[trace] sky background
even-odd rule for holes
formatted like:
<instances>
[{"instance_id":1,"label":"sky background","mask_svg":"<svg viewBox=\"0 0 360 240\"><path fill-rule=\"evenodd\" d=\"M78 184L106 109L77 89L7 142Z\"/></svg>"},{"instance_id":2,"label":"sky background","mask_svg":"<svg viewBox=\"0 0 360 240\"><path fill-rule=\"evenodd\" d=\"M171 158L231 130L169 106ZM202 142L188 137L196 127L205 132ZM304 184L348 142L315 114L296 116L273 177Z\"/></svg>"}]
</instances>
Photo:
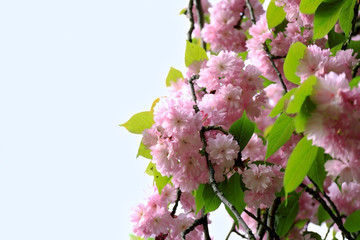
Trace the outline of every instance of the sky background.
<instances>
[{"instance_id":1,"label":"sky background","mask_svg":"<svg viewBox=\"0 0 360 240\"><path fill-rule=\"evenodd\" d=\"M0 240L71 240L88 239L125 240L131 231L131 225L128 219L132 209L145 198L151 187L151 178L143 173L149 160L135 157L141 137L130 133L117 125L125 122L135 113L148 110L155 99L166 94L165 81L167 73L171 66L184 71L184 55L186 35L189 26L187 18L178 14L187 5L188 1L178 0L133 1L97 0L14 0L0 2L0 164ZM223 239L231 225L231 219L213 214L215 227L211 230L216 239Z\"/></svg>"}]
</instances>

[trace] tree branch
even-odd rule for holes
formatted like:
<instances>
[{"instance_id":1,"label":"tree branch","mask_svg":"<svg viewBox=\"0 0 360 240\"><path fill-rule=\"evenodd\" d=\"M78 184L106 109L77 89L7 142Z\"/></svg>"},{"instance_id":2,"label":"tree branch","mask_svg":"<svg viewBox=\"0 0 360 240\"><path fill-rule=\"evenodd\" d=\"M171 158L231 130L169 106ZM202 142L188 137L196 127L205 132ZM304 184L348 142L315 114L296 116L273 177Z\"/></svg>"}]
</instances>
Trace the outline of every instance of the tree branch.
<instances>
[{"instance_id":1,"label":"tree branch","mask_svg":"<svg viewBox=\"0 0 360 240\"><path fill-rule=\"evenodd\" d=\"M206 149L207 147L207 143L206 139L205 132L208 131L206 127L202 126L201 130L200 131L200 136L202 144L203 144L202 149L203 152L206 160L209 172L209 181L212 188L214 192L224 205L228 207L232 212L236 218L237 220L242 226L247 233L249 238L250 239L255 240L255 238L251 230L243 219L240 214L232 203L227 200L224 195L220 190L215 179L215 171L210 161L209 155ZM193 81L198 78L197 75L193 75L189 80L189 82L194 102L195 102L194 108L196 112L200 111L196 103L197 101L194 88Z\"/></svg>"},{"instance_id":2,"label":"tree branch","mask_svg":"<svg viewBox=\"0 0 360 240\"><path fill-rule=\"evenodd\" d=\"M269 211L268 225L270 228L274 230L275 228L275 220L276 212L278 208L281 203L281 198L277 197L274 201L274 202ZM268 237L268 240L272 240L272 236L270 234Z\"/></svg>"},{"instance_id":3,"label":"tree branch","mask_svg":"<svg viewBox=\"0 0 360 240\"><path fill-rule=\"evenodd\" d=\"M204 232L204 236L205 240L211 240L210 233L209 235L208 222L208 218L206 217L203 223L202 222ZM206 215L207 217L207 214L204 214L204 207L202 210L202 216Z\"/></svg>"},{"instance_id":4,"label":"tree branch","mask_svg":"<svg viewBox=\"0 0 360 240\"><path fill-rule=\"evenodd\" d=\"M246 4L246 7L249 9L250 15L251 20L253 24L256 24L256 21L253 8L249 0L245 0Z\"/></svg>"},{"instance_id":5,"label":"tree branch","mask_svg":"<svg viewBox=\"0 0 360 240\"><path fill-rule=\"evenodd\" d=\"M276 65L275 64L274 58L275 59L274 55L272 55L266 43L263 43L264 50L265 50L268 57L272 66L276 73L279 79L284 90L284 93L287 93L287 88L285 84L281 74Z\"/></svg>"},{"instance_id":6,"label":"tree branch","mask_svg":"<svg viewBox=\"0 0 360 240\"><path fill-rule=\"evenodd\" d=\"M320 196L318 192L317 192L305 185L306 184L301 183L300 186L301 187L315 199L320 203L337 225L338 227L346 237L346 238L350 240L354 240L354 239L350 233L344 228L342 221L342 219L335 216L333 212L322 197Z\"/></svg>"},{"instance_id":7,"label":"tree branch","mask_svg":"<svg viewBox=\"0 0 360 240\"><path fill-rule=\"evenodd\" d=\"M177 197L175 203L175 204L172 211L170 215L174 218L175 216L176 211L178 206L179 200L180 202L181 193L182 193L180 189L181 188L178 188L177 193Z\"/></svg>"},{"instance_id":8,"label":"tree branch","mask_svg":"<svg viewBox=\"0 0 360 240\"><path fill-rule=\"evenodd\" d=\"M200 31L203 29L204 25L204 16L202 7L201 0L196 0L196 8L198 16L198 21L200 29ZM201 38L203 37L200 37L201 43L203 48L206 50L206 42Z\"/></svg>"},{"instance_id":9,"label":"tree branch","mask_svg":"<svg viewBox=\"0 0 360 240\"><path fill-rule=\"evenodd\" d=\"M195 220L191 226L186 229L186 230L181 233L181 236L182 240L186 240L186 237L185 236L192 231L198 226L204 223L205 220L207 223L207 214L204 215L198 219Z\"/></svg>"},{"instance_id":10,"label":"tree branch","mask_svg":"<svg viewBox=\"0 0 360 240\"><path fill-rule=\"evenodd\" d=\"M341 48L341 50L346 50L349 45L351 41L351 39L354 33L355 25L357 20L359 9L359 0L357 0L354 7L354 14L353 16L351 28L348 35Z\"/></svg>"},{"instance_id":11,"label":"tree branch","mask_svg":"<svg viewBox=\"0 0 360 240\"><path fill-rule=\"evenodd\" d=\"M194 17L192 9L193 9L194 2L193 1L195 0L189 0L189 2L187 12L189 13L190 27L187 34L188 36L188 41L191 42L192 42L192 33L194 29Z\"/></svg>"},{"instance_id":12,"label":"tree branch","mask_svg":"<svg viewBox=\"0 0 360 240\"><path fill-rule=\"evenodd\" d=\"M271 235L275 238L273 239L280 240L280 238L273 229L269 228L266 223L263 222L260 218L256 217L256 216L246 209L244 209L244 212L247 214L256 221L257 221L257 223L262 225L269 233Z\"/></svg>"},{"instance_id":13,"label":"tree branch","mask_svg":"<svg viewBox=\"0 0 360 240\"><path fill-rule=\"evenodd\" d=\"M330 204L335 212L336 216L341 219L341 215L336 206L334 203L326 193L324 190L322 193L323 195ZM315 187L317 192L321 192L321 191L317 184L309 177L308 178L312 183Z\"/></svg>"},{"instance_id":14,"label":"tree branch","mask_svg":"<svg viewBox=\"0 0 360 240\"><path fill-rule=\"evenodd\" d=\"M360 62L359 60L353 68L352 71L352 78L355 78L357 74L358 70L360 67Z\"/></svg>"}]
</instances>

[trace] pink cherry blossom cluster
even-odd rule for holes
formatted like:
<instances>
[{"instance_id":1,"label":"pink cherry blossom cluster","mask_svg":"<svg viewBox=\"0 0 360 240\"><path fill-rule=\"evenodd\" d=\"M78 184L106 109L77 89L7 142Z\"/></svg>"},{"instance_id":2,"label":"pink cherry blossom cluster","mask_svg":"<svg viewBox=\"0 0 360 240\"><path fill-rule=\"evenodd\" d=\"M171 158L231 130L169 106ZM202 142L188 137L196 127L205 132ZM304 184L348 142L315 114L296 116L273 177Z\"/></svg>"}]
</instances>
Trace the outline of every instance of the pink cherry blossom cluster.
<instances>
[{"instance_id":1,"label":"pink cherry blossom cluster","mask_svg":"<svg viewBox=\"0 0 360 240\"><path fill-rule=\"evenodd\" d=\"M216 53L220 52L222 50L229 50L237 52L242 52L246 50L245 44L246 38L245 32L251 26L249 10L245 6L245 0L222 0L209 9L210 15L210 23L205 25L201 35L205 41L211 44L211 50ZM256 0L250 0L251 3L254 9L255 16L258 16L264 12L261 4Z\"/></svg>"},{"instance_id":2,"label":"pink cherry blossom cluster","mask_svg":"<svg viewBox=\"0 0 360 240\"><path fill-rule=\"evenodd\" d=\"M173 205L177 198L177 191L174 187L167 185L162 189L162 193L159 196L157 188L154 188L153 194L148 197L147 204L139 204L136 208L130 219L133 224L133 230L136 235L147 238L156 236L159 239L180 240L181 233L189 227L198 216L194 214L195 206L195 201L191 193L182 193L178 207L181 205L182 211L179 215L172 214L172 209L168 208ZM203 239L203 231L202 226L198 226L187 235L187 239L192 239L194 240Z\"/></svg>"},{"instance_id":3,"label":"pink cherry blossom cluster","mask_svg":"<svg viewBox=\"0 0 360 240\"><path fill-rule=\"evenodd\" d=\"M307 45L312 40L313 30L313 15L302 14L299 10L300 1L296 0L287 1L281 0L274 1L277 6L282 6L286 14L287 23L284 31L277 32L275 28L269 30L266 19L266 15L264 13L257 22L249 28L249 32L252 37L246 41L246 46L249 53L248 56L252 63L258 67L264 77L268 78L272 81L279 82L279 79L274 69L264 48L264 44L267 44L270 52L273 56L278 57L273 60L275 64L285 80L285 84L289 89L295 86L287 81L284 76L283 70L284 58L286 55L291 44L295 42L301 42ZM316 45L323 46L323 40L318 40Z\"/></svg>"},{"instance_id":4,"label":"pink cherry blossom cluster","mask_svg":"<svg viewBox=\"0 0 360 240\"><path fill-rule=\"evenodd\" d=\"M323 77L330 72L334 72L338 74L345 73L347 79L352 79L352 69L357 61L352 49L346 50L341 50L337 52L335 56L331 56L330 49L323 49L316 45L309 45L306 50L303 57L300 61L300 65L298 66L296 74L300 77L302 81L306 80L309 76L314 75L318 77Z\"/></svg>"},{"instance_id":5,"label":"pink cherry blossom cluster","mask_svg":"<svg viewBox=\"0 0 360 240\"><path fill-rule=\"evenodd\" d=\"M359 143L360 135L360 88L350 89L345 73L338 74L334 72L330 72L323 77L318 77L311 96L311 100L316 104L316 109L311 113L311 117L308 120L305 133L308 135L308 138L313 140L313 144L324 148L326 153L330 154L332 157L341 161L337 165L332 162L328 162L326 166L330 174L339 173L341 176L341 170L336 168L343 164L345 165L342 169L346 171L346 165L350 166L359 166L360 156L360 147ZM346 172L349 174L346 178L359 182L359 173L352 174L351 170ZM339 180L343 181L344 177Z\"/></svg>"},{"instance_id":6,"label":"pink cherry blossom cluster","mask_svg":"<svg viewBox=\"0 0 360 240\"><path fill-rule=\"evenodd\" d=\"M226 129L246 111L249 118L253 119L260 114L262 107L266 102L266 95L262 88L262 81L256 68L250 65L245 67L243 62L234 52L222 51L217 56L212 55L208 61L203 63L199 73L200 77L194 83L197 94L197 104L199 108L199 113L194 110L194 104L188 83L182 80L172 84L169 90L170 96L161 99L154 109L154 119L155 123L152 128L144 132L143 142L150 150L157 168L160 173L167 176L172 176L172 181L175 187L180 187L182 191L196 190L199 184L208 182L208 172L205 158L198 152L202 147L199 131L204 126L220 126ZM232 167L240 149L233 137L216 131L208 131L207 140L210 158L216 171L217 180L223 180L224 170Z\"/></svg>"},{"instance_id":7,"label":"pink cherry blossom cluster","mask_svg":"<svg viewBox=\"0 0 360 240\"><path fill-rule=\"evenodd\" d=\"M280 191L283 185L282 183L283 179L283 174L280 167L276 165L272 166L249 164L247 169L242 173L243 181L245 185L248 190L245 191L245 201L248 207L259 208L270 208L276 198L275 193Z\"/></svg>"},{"instance_id":8,"label":"pink cherry blossom cluster","mask_svg":"<svg viewBox=\"0 0 360 240\"><path fill-rule=\"evenodd\" d=\"M203 38L209 45L213 54L206 60L193 62L187 69L186 78L172 82L168 90L168 96L160 99L153 110L154 125L143 132L143 143L151 152L156 169L164 176L171 177L171 185L167 185L159 196L156 188L145 204L138 205L132 218L135 234L144 237L151 237L155 236L159 239L180 239L181 232L188 228L201 214L195 214L195 201L192 194L201 185L209 182L209 171L208 164L214 166L216 182L221 182L236 172L241 174L244 185L246 210L255 214L273 206L275 200L284 201L284 196L276 197L283 187L284 170L295 147L303 137L312 140L312 144L323 149L327 155L325 160L326 179L323 187L324 192L317 191L320 197L327 197L326 201L334 203L342 214L350 214L360 209L360 87L350 88L349 83L355 75L352 71L358 62L353 50L340 50L333 54L325 45L328 37L313 42L313 15L302 14L299 10L300 0L275 0L275 5L282 8L286 14L282 29L274 28L270 30L262 6L257 0L249 0L255 12L256 24L252 24L249 10L245 0L221 0L211 7L207 0L202 0L203 12L210 15L210 20L200 32L199 25L195 24L194 36ZM283 63L290 47L293 42L301 42L307 46L295 73L301 80L300 85L312 76L316 76L316 82L305 104L311 104L307 117L304 132L294 134L274 153L266 159L268 133L277 118L269 118L269 114L283 96L284 88L280 83L277 67L288 89L300 87L284 78ZM296 190L300 210L296 217L296 221L307 220L305 225L291 228L287 235L290 239L302 239L309 221L316 223L319 203L303 185ZM256 124L256 130L245 148L241 150L239 144L229 132L231 125L245 113L250 120ZM257 232L258 222L243 212L241 215L252 231ZM175 205L177 188L181 190L180 213L171 213L171 207ZM186 239L202 239L203 227L196 227ZM318 186L307 176L303 183L314 189ZM238 53L248 51L246 64ZM193 13L196 23L199 17L194 5ZM268 85L264 87L264 78L274 82ZM335 31L341 31L337 25Z\"/></svg>"}]
</instances>

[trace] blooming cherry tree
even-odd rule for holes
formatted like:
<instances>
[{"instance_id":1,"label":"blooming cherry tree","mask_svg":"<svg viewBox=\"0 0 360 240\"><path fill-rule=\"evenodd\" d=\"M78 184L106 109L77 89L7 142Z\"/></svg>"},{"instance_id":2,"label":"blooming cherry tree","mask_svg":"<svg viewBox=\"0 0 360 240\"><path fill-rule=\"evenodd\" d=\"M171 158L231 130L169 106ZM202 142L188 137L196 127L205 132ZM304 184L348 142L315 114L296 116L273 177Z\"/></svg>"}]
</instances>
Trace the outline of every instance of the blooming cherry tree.
<instances>
[{"instance_id":1,"label":"blooming cherry tree","mask_svg":"<svg viewBox=\"0 0 360 240\"><path fill-rule=\"evenodd\" d=\"M187 8L181 12L189 18L190 26L185 53L186 74L172 67L167 77L168 96L155 100L151 110L136 114L122 125L131 132L143 135L138 154L150 160L146 173L154 177L154 192L145 202L138 205L130 219L133 223L134 239L210 239L211 214L223 203L234 223L229 229L227 240L233 232L246 239L322 239L318 233L308 231L308 225L325 223L329 230L340 233L347 239L360 239L360 108L359 69L360 35L358 31L359 0L334 1L330 0L272 0L265 11L260 0L221 0L212 5L206 0L190 0Z\"/></svg>"}]
</instances>

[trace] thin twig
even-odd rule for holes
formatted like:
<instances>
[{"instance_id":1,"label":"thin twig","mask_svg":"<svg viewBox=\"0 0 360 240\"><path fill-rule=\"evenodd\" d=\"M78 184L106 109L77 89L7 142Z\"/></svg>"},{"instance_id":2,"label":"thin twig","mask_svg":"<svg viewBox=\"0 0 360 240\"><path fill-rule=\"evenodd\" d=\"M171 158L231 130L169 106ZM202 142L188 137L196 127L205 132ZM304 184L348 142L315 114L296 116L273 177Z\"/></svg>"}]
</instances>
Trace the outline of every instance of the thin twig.
<instances>
[{"instance_id":1,"label":"thin twig","mask_svg":"<svg viewBox=\"0 0 360 240\"><path fill-rule=\"evenodd\" d=\"M185 236L192 231L198 226L202 224L203 224L204 221L207 221L207 216L206 214L204 215L198 219L195 220L192 225L182 232L181 235L182 240L186 240L186 237Z\"/></svg>"},{"instance_id":2,"label":"thin twig","mask_svg":"<svg viewBox=\"0 0 360 240\"><path fill-rule=\"evenodd\" d=\"M342 219L341 218L341 215L339 211L334 203L326 193L324 190L322 193L323 195L330 204L338 218ZM315 187L317 191L317 192L321 192L321 191L317 184L309 177L308 178L312 183Z\"/></svg>"},{"instance_id":3,"label":"thin twig","mask_svg":"<svg viewBox=\"0 0 360 240\"><path fill-rule=\"evenodd\" d=\"M341 50L346 50L349 45L351 41L351 39L354 33L355 25L357 20L359 9L359 1L357 0L354 7L354 14L353 16L351 28L348 35L341 48Z\"/></svg>"},{"instance_id":4,"label":"thin twig","mask_svg":"<svg viewBox=\"0 0 360 240\"><path fill-rule=\"evenodd\" d=\"M275 238L273 239L280 240L280 238L273 229L269 228L266 223L264 223L261 219L256 217L256 216L246 209L244 209L244 212L250 216L252 218L257 221L257 223L262 225L269 233L271 235Z\"/></svg>"},{"instance_id":5,"label":"thin twig","mask_svg":"<svg viewBox=\"0 0 360 240\"><path fill-rule=\"evenodd\" d=\"M271 53L266 43L263 43L263 47L266 52L267 55L273 68L275 71L279 79L284 90L284 93L287 93L287 88L285 84L281 74L275 63L274 58L274 57Z\"/></svg>"},{"instance_id":6,"label":"thin twig","mask_svg":"<svg viewBox=\"0 0 360 240\"><path fill-rule=\"evenodd\" d=\"M256 24L256 21L253 8L249 0L245 0L246 4L246 7L249 9L250 15L251 20L253 24Z\"/></svg>"},{"instance_id":7,"label":"thin twig","mask_svg":"<svg viewBox=\"0 0 360 240\"><path fill-rule=\"evenodd\" d=\"M208 222L208 218L206 217L202 224L203 225L204 235L205 240L211 240L210 233L209 235ZM205 215L207 216L207 214L205 214L204 207L202 210L202 216L206 216Z\"/></svg>"},{"instance_id":8,"label":"thin twig","mask_svg":"<svg viewBox=\"0 0 360 240\"><path fill-rule=\"evenodd\" d=\"M352 71L352 78L355 78L357 74L358 70L360 67L360 62L359 60L353 68Z\"/></svg>"},{"instance_id":9,"label":"thin twig","mask_svg":"<svg viewBox=\"0 0 360 240\"><path fill-rule=\"evenodd\" d=\"M208 126L204 127L206 131L215 130L219 131L225 134L225 135L229 135L229 131L228 133L226 130L219 126Z\"/></svg>"},{"instance_id":10,"label":"thin twig","mask_svg":"<svg viewBox=\"0 0 360 240\"><path fill-rule=\"evenodd\" d=\"M236 223L234 222L236 221L234 221L230 230L225 239L226 240L228 240L232 232L234 232Z\"/></svg>"},{"instance_id":11,"label":"thin twig","mask_svg":"<svg viewBox=\"0 0 360 240\"><path fill-rule=\"evenodd\" d=\"M330 230L333 226L335 222L333 222L328 228L328 229L324 238L324 240L326 240L327 237L330 232Z\"/></svg>"},{"instance_id":12,"label":"thin twig","mask_svg":"<svg viewBox=\"0 0 360 240\"><path fill-rule=\"evenodd\" d=\"M344 228L341 218L339 218L336 216L335 216L333 212L322 197L320 196L318 192L317 192L305 185L306 184L301 183L300 186L301 187L315 199L320 203L334 221L337 225L338 227L347 238L347 239L351 240L355 240L354 239L350 233Z\"/></svg>"},{"instance_id":13,"label":"thin twig","mask_svg":"<svg viewBox=\"0 0 360 240\"><path fill-rule=\"evenodd\" d=\"M177 193L177 197L172 211L170 215L171 215L174 219L176 211L178 206L179 200L180 202L181 193L182 193L180 189L181 188L178 188Z\"/></svg>"},{"instance_id":14,"label":"thin twig","mask_svg":"<svg viewBox=\"0 0 360 240\"><path fill-rule=\"evenodd\" d=\"M260 224L258 224L258 231L259 239L262 240L266 232L266 229ZM265 213L263 215L263 221L265 224L268 220L269 214L269 209L266 209ZM259 208L258 210L260 210Z\"/></svg>"},{"instance_id":15,"label":"thin twig","mask_svg":"<svg viewBox=\"0 0 360 240\"><path fill-rule=\"evenodd\" d=\"M200 32L203 29L204 25L204 15L202 7L201 0L196 0L196 8L198 16L198 24L199 22ZM201 38L203 37L200 37L201 43L203 48L206 50L206 42Z\"/></svg>"},{"instance_id":16,"label":"thin twig","mask_svg":"<svg viewBox=\"0 0 360 240\"><path fill-rule=\"evenodd\" d=\"M187 34L188 36L188 41L191 42L192 42L192 33L194 29L194 17L192 9L193 9L194 2L193 1L195 0L189 0L189 2L187 12L189 13L190 27Z\"/></svg>"},{"instance_id":17,"label":"thin twig","mask_svg":"<svg viewBox=\"0 0 360 240\"><path fill-rule=\"evenodd\" d=\"M278 208L281 203L281 198L277 197L274 201L272 206L271 207L269 211L268 226L272 229L274 230L275 228L275 220L276 212ZM272 240L272 236L270 235L268 235L268 240Z\"/></svg>"}]
</instances>

